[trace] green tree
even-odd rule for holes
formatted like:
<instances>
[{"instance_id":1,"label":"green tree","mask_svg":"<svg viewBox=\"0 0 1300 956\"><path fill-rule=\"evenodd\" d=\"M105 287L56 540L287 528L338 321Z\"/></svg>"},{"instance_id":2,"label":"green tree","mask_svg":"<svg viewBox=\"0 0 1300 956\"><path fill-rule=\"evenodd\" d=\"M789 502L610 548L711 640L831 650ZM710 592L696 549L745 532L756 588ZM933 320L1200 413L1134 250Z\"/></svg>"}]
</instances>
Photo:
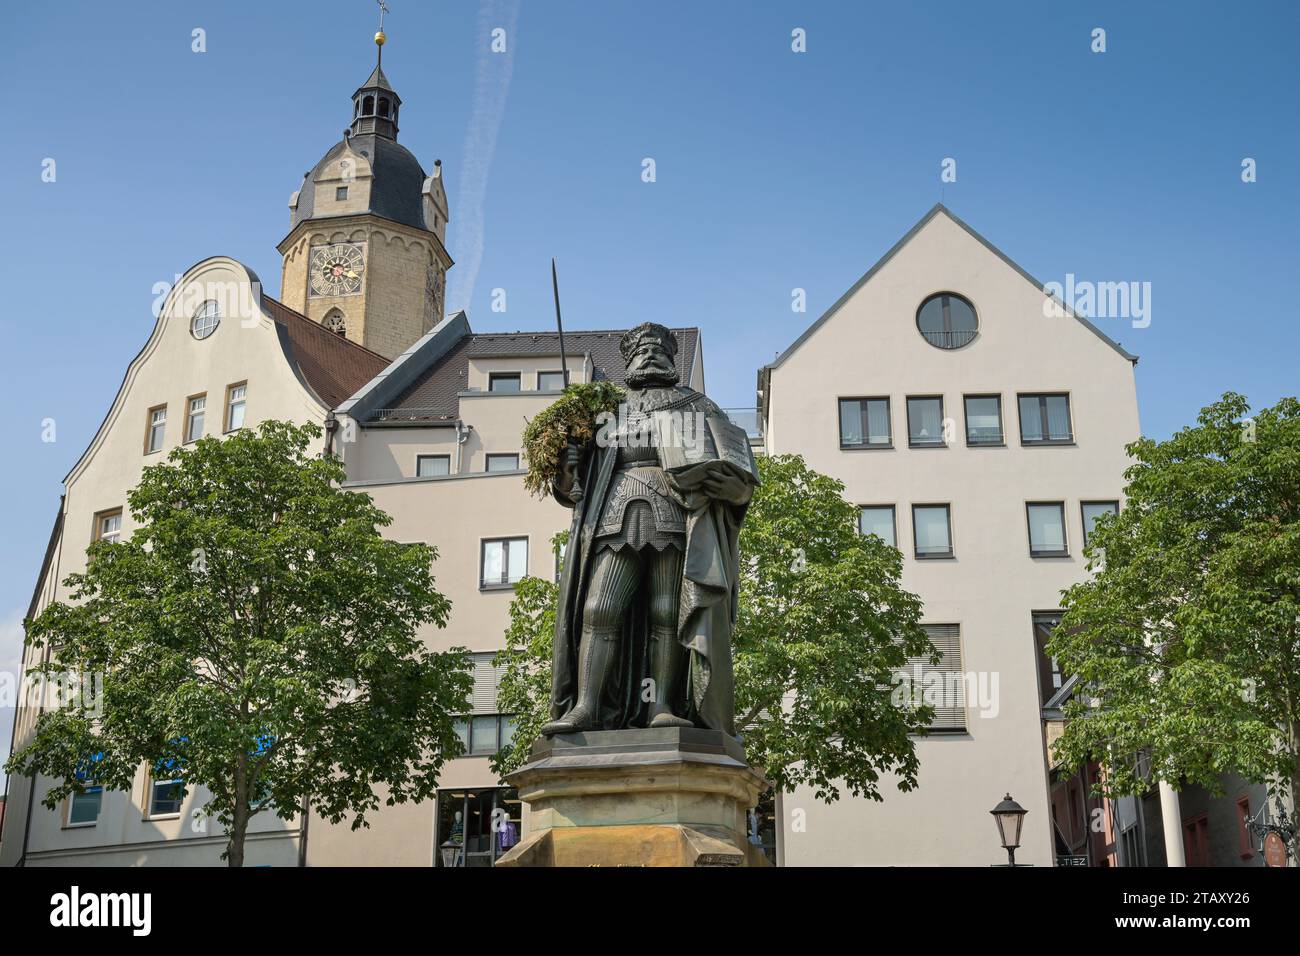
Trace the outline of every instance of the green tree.
<instances>
[{"instance_id":1,"label":"green tree","mask_svg":"<svg viewBox=\"0 0 1300 956\"><path fill-rule=\"evenodd\" d=\"M1284 785L1299 793L1300 714L1300 404L1290 397L1250 418L1244 397L1230 392L1166 442L1142 438L1128 447L1135 462L1127 471L1124 510L1099 522L1085 549L1095 575L1064 593L1065 613L1048 646L1064 672L1076 676L1082 688L1066 711L1067 724L1055 754L1071 766L1093 757L1107 760L1106 790L1118 794L1144 793L1162 778L1177 787L1185 781L1219 792L1218 775L1231 771L1280 793ZM1149 755L1152 774L1147 776L1136 754Z\"/></svg>"},{"instance_id":2,"label":"green tree","mask_svg":"<svg viewBox=\"0 0 1300 956\"><path fill-rule=\"evenodd\" d=\"M32 741L6 765L10 774L42 774L58 780L43 801L48 808L92 783L129 791L141 765L211 793L201 812L226 828L228 865L242 866L248 821L260 811L291 819L309 800L312 809L335 824L351 813L355 830L379 804L378 787L388 804L428 798L444 761L462 751L453 716L468 712L469 662L464 652L431 653L415 634L421 623L445 624L450 604L433 586L434 548L386 540L378 531L392 520L364 495L339 489L344 470L337 460L307 455L320 427L268 422L223 439L205 438L145 470L127 500L137 528L128 540L91 544L86 572L68 576L71 601L50 604L28 628L28 643L50 642L54 660L40 669L48 678L65 671L103 675L99 698L41 714Z\"/></svg>"},{"instance_id":3,"label":"green tree","mask_svg":"<svg viewBox=\"0 0 1300 956\"><path fill-rule=\"evenodd\" d=\"M900 790L914 789L918 764L911 736L925 732L934 711L894 692L897 675L910 657L933 657L933 649L919 622L923 608L918 597L900 588L901 554L879 538L859 533L856 508L844 500L842 483L811 470L798 455L759 459L761 483L750 505L741 533L742 580L737 624L733 636L737 720L749 758L781 790L808 784L827 803L840 797L841 786L853 794L880 801L880 774L895 773ZM493 769L502 774L520 765L547 714L557 585L526 578L515 593L506 647L496 659L504 668L498 699L500 709L520 715L515 743L495 755Z\"/></svg>"}]
</instances>

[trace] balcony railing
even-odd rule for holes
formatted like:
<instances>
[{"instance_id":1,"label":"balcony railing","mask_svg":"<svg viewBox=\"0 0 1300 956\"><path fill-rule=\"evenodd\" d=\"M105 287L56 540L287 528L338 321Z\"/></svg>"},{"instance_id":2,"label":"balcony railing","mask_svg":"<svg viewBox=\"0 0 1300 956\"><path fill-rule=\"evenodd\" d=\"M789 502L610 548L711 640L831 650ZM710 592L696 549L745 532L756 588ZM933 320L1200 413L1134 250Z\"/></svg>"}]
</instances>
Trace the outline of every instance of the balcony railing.
<instances>
[{"instance_id":1,"label":"balcony railing","mask_svg":"<svg viewBox=\"0 0 1300 956\"><path fill-rule=\"evenodd\" d=\"M763 422L758 409L753 407L747 408L727 408L723 410L733 423L745 430L752 444L761 443L763 439Z\"/></svg>"}]
</instances>

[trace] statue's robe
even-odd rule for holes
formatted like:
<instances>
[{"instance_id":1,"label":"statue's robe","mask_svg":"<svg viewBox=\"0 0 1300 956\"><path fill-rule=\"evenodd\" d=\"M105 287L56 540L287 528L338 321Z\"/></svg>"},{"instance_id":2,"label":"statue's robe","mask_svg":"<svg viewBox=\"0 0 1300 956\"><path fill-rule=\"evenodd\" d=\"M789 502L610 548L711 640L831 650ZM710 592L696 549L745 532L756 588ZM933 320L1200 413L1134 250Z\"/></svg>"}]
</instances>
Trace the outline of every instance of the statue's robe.
<instances>
[{"instance_id":1,"label":"statue's robe","mask_svg":"<svg viewBox=\"0 0 1300 956\"><path fill-rule=\"evenodd\" d=\"M684 572L680 592L677 638L689 653L684 700L673 702L674 710L700 726L734 735L734 689L730 639L737 611L739 582L739 530L747 507L712 500L702 490L678 491L674 495L686 512ZM576 702L581 618L595 552L595 534L608 499L619 448L593 445L584 455L578 471L584 495L576 503L556 489L555 497L574 511L560 584L553 647L551 718L564 717ZM597 716L599 730L646 726L649 703L643 699L642 682L648 675L646 587L642 587L623 621L618 662L604 688ZM714 402L692 389L677 385L671 409L684 413L723 414Z\"/></svg>"}]
</instances>

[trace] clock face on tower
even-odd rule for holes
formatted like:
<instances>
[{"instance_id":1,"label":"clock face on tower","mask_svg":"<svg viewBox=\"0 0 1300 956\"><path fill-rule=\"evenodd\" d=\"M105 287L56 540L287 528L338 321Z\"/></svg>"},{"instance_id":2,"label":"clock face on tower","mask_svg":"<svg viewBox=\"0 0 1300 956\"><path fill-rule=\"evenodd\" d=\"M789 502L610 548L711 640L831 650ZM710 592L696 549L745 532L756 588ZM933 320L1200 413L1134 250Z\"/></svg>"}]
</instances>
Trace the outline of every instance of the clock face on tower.
<instances>
[{"instance_id":1,"label":"clock face on tower","mask_svg":"<svg viewBox=\"0 0 1300 956\"><path fill-rule=\"evenodd\" d=\"M310 261L310 289L313 296L338 296L353 295L360 292L364 267L364 257L360 247L354 244L340 243L316 248L312 253Z\"/></svg>"}]
</instances>

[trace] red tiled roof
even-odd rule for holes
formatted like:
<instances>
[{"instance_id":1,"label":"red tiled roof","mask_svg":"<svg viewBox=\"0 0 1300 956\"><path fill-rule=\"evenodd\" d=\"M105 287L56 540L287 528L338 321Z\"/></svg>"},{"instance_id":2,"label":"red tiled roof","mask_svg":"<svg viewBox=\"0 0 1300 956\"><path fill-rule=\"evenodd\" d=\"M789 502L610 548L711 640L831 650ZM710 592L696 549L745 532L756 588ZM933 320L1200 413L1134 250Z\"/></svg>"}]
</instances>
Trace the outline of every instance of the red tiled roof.
<instances>
[{"instance_id":1,"label":"red tiled roof","mask_svg":"<svg viewBox=\"0 0 1300 956\"><path fill-rule=\"evenodd\" d=\"M291 361L295 362L308 385L328 408L334 409L390 364L387 358L337 334L270 297L263 294L263 304L273 318L286 331Z\"/></svg>"}]
</instances>

